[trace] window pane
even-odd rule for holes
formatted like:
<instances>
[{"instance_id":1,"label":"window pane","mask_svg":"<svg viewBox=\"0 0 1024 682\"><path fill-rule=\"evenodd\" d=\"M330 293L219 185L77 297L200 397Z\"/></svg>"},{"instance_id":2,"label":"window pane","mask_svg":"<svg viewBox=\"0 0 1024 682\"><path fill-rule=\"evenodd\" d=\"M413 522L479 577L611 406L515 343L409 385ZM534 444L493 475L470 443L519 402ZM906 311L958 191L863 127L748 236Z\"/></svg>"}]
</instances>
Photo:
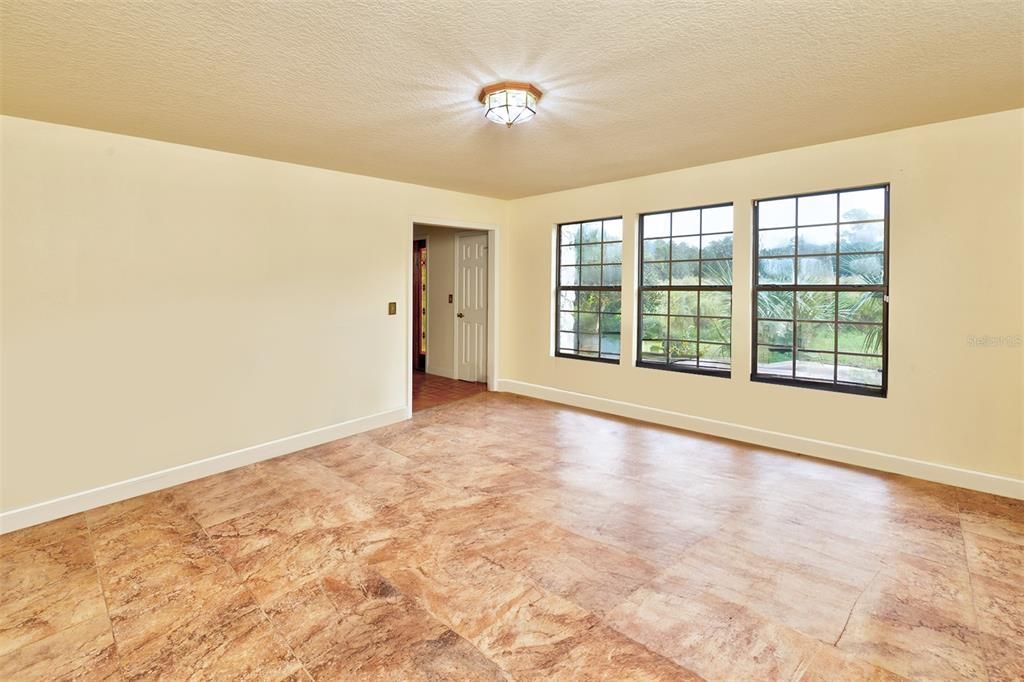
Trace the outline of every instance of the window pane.
<instances>
[{"instance_id":1,"label":"window pane","mask_svg":"<svg viewBox=\"0 0 1024 682\"><path fill-rule=\"evenodd\" d=\"M577 329L581 334L590 333L597 334L599 327L599 315L594 313L579 313L577 317Z\"/></svg>"},{"instance_id":2,"label":"window pane","mask_svg":"<svg viewBox=\"0 0 1024 682\"><path fill-rule=\"evenodd\" d=\"M672 235L697 235L700 231L700 209L693 209L695 210L680 211L672 214Z\"/></svg>"},{"instance_id":3,"label":"window pane","mask_svg":"<svg viewBox=\"0 0 1024 682\"><path fill-rule=\"evenodd\" d=\"M617 314L602 314L601 319L601 330L602 334L609 333L619 334L621 330L621 315Z\"/></svg>"},{"instance_id":4,"label":"window pane","mask_svg":"<svg viewBox=\"0 0 1024 682\"><path fill-rule=\"evenodd\" d=\"M579 311L584 312L599 312L601 299L599 291L584 290L578 292Z\"/></svg>"},{"instance_id":5,"label":"window pane","mask_svg":"<svg viewBox=\"0 0 1024 682\"><path fill-rule=\"evenodd\" d=\"M687 364L694 366L696 365L697 351L697 344L693 342L679 341L671 341L668 346L669 361L673 363L682 365Z\"/></svg>"},{"instance_id":6,"label":"window pane","mask_svg":"<svg viewBox=\"0 0 1024 682\"><path fill-rule=\"evenodd\" d=\"M731 233L726 234L710 235L706 235L701 238L701 257L707 259L732 258L733 238Z\"/></svg>"},{"instance_id":7,"label":"window pane","mask_svg":"<svg viewBox=\"0 0 1024 682\"><path fill-rule=\"evenodd\" d=\"M579 342L579 351L590 351L595 352L599 351L599 336L596 334L578 334Z\"/></svg>"},{"instance_id":8,"label":"window pane","mask_svg":"<svg viewBox=\"0 0 1024 682\"><path fill-rule=\"evenodd\" d=\"M601 345L600 350L603 355L608 354L617 356L620 352L620 337L619 333L611 334L602 333L600 343Z\"/></svg>"},{"instance_id":9,"label":"window pane","mask_svg":"<svg viewBox=\"0 0 1024 682\"><path fill-rule=\"evenodd\" d=\"M863 324L859 325L849 324L844 324L839 326L839 350L853 353L880 354L882 345L882 326Z\"/></svg>"},{"instance_id":10,"label":"window pane","mask_svg":"<svg viewBox=\"0 0 1024 682\"><path fill-rule=\"evenodd\" d=\"M621 310L621 292L601 292L600 298L601 300L601 311L607 313L619 313Z\"/></svg>"},{"instance_id":11,"label":"window pane","mask_svg":"<svg viewBox=\"0 0 1024 682\"><path fill-rule=\"evenodd\" d=\"M778 319L787 320L792 319L793 311L793 292L773 291L757 293L757 317L763 319Z\"/></svg>"},{"instance_id":12,"label":"window pane","mask_svg":"<svg viewBox=\"0 0 1024 682\"><path fill-rule=\"evenodd\" d=\"M838 381L873 386L881 386L882 380L882 357L871 357L844 355L839 354L838 359Z\"/></svg>"},{"instance_id":13,"label":"window pane","mask_svg":"<svg viewBox=\"0 0 1024 682\"><path fill-rule=\"evenodd\" d=\"M758 264L758 283L763 284L792 284L794 281L794 260L791 258L774 258L772 259L759 259Z\"/></svg>"},{"instance_id":14,"label":"window pane","mask_svg":"<svg viewBox=\"0 0 1024 682\"><path fill-rule=\"evenodd\" d=\"M836 279L835 264L836 260L834 256L801 257L797 258L798 276L798 284L822 284L835 285Z\"/></svg>"},{"instance_id":15,"label":"window pane","mask_svg":"<svg viewBox=\"0 0 1024 682\"><path fill-rule=\"evenodd\" d=\"M727 286L732 284L732 259L726 260L713 260L701 262L701 284L705 286Z\"/></svg>"},{"instance_id":16,"label":"window pane","mask_svg":"<svg viewBox=\"0 0 1024 682\"><path fill-rule=\"evenodd\" d=\"M793 354L791 349L773 348L763 346L759 346L757 353L757 373L769 375L792 376L793 368Z\"/></svg>"},{"instance_id":17,"label":"window pane","mask_svg":"<svg viewBox=\"0 0 1024 682\"><path fill-rule=\"evenodd\" d=\"M696 291L672 291L670 294L670 308L669 312L674 315L697 315L697 300L698 296Z\"/></svg>"},{"instance_id":18,"label":"window pane","mask_svg":"<svg viewBox=\"0 0 1024 682\"><path fill-rule=\"evenodd\" d=\"M792 198L758 202L757 206L758 216L758 229L776 227L787 227L796 225L796 200Z\"/></svg>"},{"instance_id":19,"label":"window pane","mask_svg":"<svg viewBox=\"0 0 1024 682\"><path fill-rule=\"evenodd\" d=\"M840 275L839 280L840 284L856 284L879 285L883 283L883 274L884 258L882 254L873 254L869 255L840 255Z\"/></svg>"},{"instance_id":20,"label":"window pane","mask_svg":"<svg viewBox=\"0 0 1024 682\"><path fill-rule=\"evenodd\" d=\"M596 264L601 262L602 248L601 244L593 244L580 247L580 252L581 256L580 261L584 264Z\"/></svg>"},{"instance_id":21,"label":"window pane","mask_svg":"<svg viewBox=\"0 0 1024 682\"><path fill-rule=\"evenodd\" d=\"M578 224L573 224L571 225L565 225L561 226L561 244L571 244L579 242L580 229Z\"/></svg>"},{"instance_id":22,"label":"window pane","mask_svg":"<svg viewBox=\"0 0 1024 682\"><path fill-rule=\"evenodd\" d=\"M603 286L621 286L621 265L607 265L603 267Z\"/></svg>"},{"instance_id":23,"label":"window pane","mask_svg":"<svg viewBox=\"0 0 1024 682\"><path fill-rule=\"evenodd\" d=\"M574 350L576 342L576 334L563 332L559 334L559 348L562 349Z\"/></svg>"},{"instance_id":24,"label":"window pane","mask_svg":"<svg viewBox=\"0 0 1024 682\"><path fill-rule=\"evenodd\" d=\"M834 379L835 365L835 355L831 353L819 353L797 352L796 374L796 378L817 379L832 381Z\"/></svg>"},{"instance_id":25,"label":"window pane","mask_svg":"<svg viewBox=\"0 0 1024 682\"><path fill-rule=\"evenodd\" d=\"M671 257L675 260L685 260L698 259L700 256L700 236L692 237L678 237L672 239Z\"/></svg>"},{"instance_id":26,"label":"window pane","mask_svg":"<svg viewBox=\"0 0 1024 682\"><path fill-rule=\"evenodd\" d=\"M578 284L579 271L579 267L571 266L569 267L562 267L560 275L560 284L563 286L573 286Z\"/></svg>"},{"instance_id":27,"label":"window pane","mask_svg":"<svg viewBox=\"0 0 1024 682\"><path fill-rule=\"evenodd\" d=\"M758 321L758 329L757 340L759 344L792 347L793 322L765 321Z\"/></svg>"},{"instance_id":28,"label":"window pane","mask_svg":"<svg viewBox=\"0 0 1024 682\"><path fill-rule=\"evenodd\" d=\"M644 263L642 277L642 285L647 286L665 286L669 284L670 263L666 262L660 262L658 263Z\"/></svg>"},{"instance_id":29,"label":"window pane","mask_svg":"<svg viewBox=\"0 0 1024 682\"><path fill-rule=\"evenodd\" d=\"M795 253L796 230L792 229L758 231L758 256L768 256L791 255Z\"/></svg>"},{"instance_id":30,"label":"window pane","mask_svg":"<svg viewBox=\"0 0 1024 682\"><path fill-rule=\"evenodd\" d=\"M839 292L838 297L838 315L840 321L847 321L881 323L883 319L883 294L879 292Z\"/></svg>"},{"instance_id":31,"label":"window pane","mask_svg":"<svg viewBox=\"0 0 1024 682\"><path fill-rule=\"evenodd\" d=\"M813 225L837 222L837 194L826 194L824 195L804 196L798 198L799 225Z\"/></svg>"},{"instance_id":32,"label":"window pane","mask_svg":"<svg viewBox=\"0 0 1024 682\"><path fill-rule=\"evenodd\" d=\"M798 229L799 234L798 247L800 254L828 253L834 253L836 250L836 226L832 225L819 227L803 228Z\"/></svg>"},{"instance_id":33,"label":"window pane","mask_svg":"<svg viewBox=\"0 0 1024 682\"><path fill-rule=\"evenodd\" d=\"M731 292L725 291L702 291L700 297L700 315L705 316L730 317L731 314Z\"/></svg>"},{"instance_id":34,"label":"window pane","mask_svg":"<svg viewBox=\"0 0 1024 682\"><path fill-rule=\"evenodd\" d=\"M664 239L645 239L643 243L643 257L645 261L666 261L670 259L671 239L666 238Z\"/></svg>"},{"instance_id":35,"label":"window pane","mask_svg":"<svg viewBox=\"0 0 1024 682\"><path fill-rule=\"evenodd\" d=\"M671 271L672 277L671 284L677 286L681 285L685 286L696 285L699 283L699 261L672 262Z\"/></svg>"},{"instance_id":36,"label":"window pane","mask_svg":"<svg viewBox=\"0 0 1024 682\"><path fill-rule=\"evenodd\" d=\"M560 294L560 299L559 306L561 310L574 310L576 306L576 291L562 291Z\"/></svg>"},{"instance_id":37,"label":"window pane","mask_svg":"<svg viewBox=\"0 0 1024 682\"><path fill-rule=\"evenodd\" d=\"M642 221L644 239L670 236L670 231L671 215L667 213L651 214L643 216Z\"/></svg>"},{"instance_id":38,"label":"window pane","mask_svg":"<svg viewBox=\"0 0 1024 682\"><path fill-rule=\"evenodd\" d=\"M662 291L645 291L641 293L640 301L641 313L654 314L667 314L668 310L668 292Z\"/></svg>"},{"instance_id":39,"label":"window pane","mask_svg":"<svg viewBox=\"0 0 1024 682\"><path fill-rule=\"evenodd\" d=\"M883 219L885 215L885 189L881 188L863 190L840 193L840 215L842 222L850 221L876 219Z\"/></svg>"},{"instance_id":40,"label":"window pane","mask_svg":"<svg viewBox=\"0 0 1024 682\"><path fill-rule=\"evenodd\" d=\"M581 241L585 243L592 242L600 242L602 238L602 222L588 222L582 224L582 237Z\"/></svg>"},{"instance_id":41,"label":"window pane","mask_svg":"<svg viewBox=\"0 0 1024 682\"><path fill-rule=\"evenodd\" d=\"M604 241L622 241L623 223L621 218L618 219L606 220L603 225L603 237Z\"/></svg>"},{"instance_id":42,"label":"window pane","mask_svg":"<svg viewBox=\"0 0 1024 682\"><path fill-rule=\"evenodd\" d=\"M699 347L700 366L709 368L720 367L726 367L731 364L731 346L700 342Z\"/></svg>"},{"instance_id":43,"label":"window pane","mask_svg":"<svg viewBox=\"0 0 1024 682\"><path fill-rule=\"evenodd\" d=\"M697 318L693 317L671 317L669 323L669 329L668 338L675 340L686 340L697 341Z\"/></svg>"},{"instance_id":44,"label":"window pane","mask_svg":"<svg viewBox=\"0 0 1024 682\"><path fill-rule=\"evenodd\" d=\"M644 315L642 318L641 335L641 339L663 339L667 337L667 317L659 316Z\"/></svg>"},{"instance_id":45,"label":"window pane","mask_svg":"<svg viewBox=\"0 0 1024 682\"><path fill-rule=\"evenodd\" d=\"M567 331L571 332L576 330L575 321L576 317L576 313L570 312L561 312L559 315L559 331Z\"/></svg>"},{"instance_id":46,"label":"window pane","mask_svg":"<svg viewBox=\"0 0 1024 682\"><path fill-rule=\"evenodd\" d=\"M797 293L797 319L804 320L835 320L835 304L836 296L835 292L815 291L802 291Z\"/></svg>"},{"instance_id":47,"label":"window pane","mask_svg":"<svg viewBox=\"0 0 1024 682\"><path fill-rule=\"evenodd\" d=\"M603 262L606 264L614 264L621 263L622 259L622 242L617 242L613 243L604 244L603 249Z\"/></svg>"},{"instance_id":48,"label":"window pane","mask_svg":"<svg viewBox=\"0 0 1024 682\"><path fill-rule=\"evenodd\" d=\"M871 252L884 250L884 222L872 222L844 225L840 225L840 252Z\"/></svg>"},{"instance_id":49,"label":"window pane","mask_svg":"<svg viewBox=\"0 0 1024 682\"><path fill-rule=\"evenodd\" d=\"M575 246L565 246L561 248L561 263L563 266L577 264L579 263L579 248Z\"/></svg>"},{"instance_id":50,"label":"window pane","mask_svg":"<svg viewBox=\"0 0 1024 682\"><path fill-rule=\"evenodd\" d=\"M731 320L719 318L700 318L700 341L704 342L723 343L728 344L731 339Z\"/></svg>"},{"instance_id":51,"label":"window pane","mask_svg":"<svg viewBox=\"0 0 1024 682\"><path fill-rule=\"evenodd\" d=\"M799 349L806 350L834 351L835 337L834 325L830 323L801 322L797 324L797 345Z\"/></svg>"},{"instance_id":52,"label":"window pane","mask_svg":"<svg viewBox=\"0 0 1024 682\"><path fill-rule=\"evenodd\" d=\"M701 218L702 226L701 231L705 234L719 232L731 232L733 228L733 207L730 205L725 206L703 209Z\"/></svg>"},{"instance_id":53,"label":"window pane","mask_svg":"<svg viewBox=\"0 0 1024 682\"><path fill-rule=\"evenodd\" d=\"M583 286L601 286L601 266L597 265L592 266L582 266L580 269L580 284Z\"/></svg>"}]
</instances>

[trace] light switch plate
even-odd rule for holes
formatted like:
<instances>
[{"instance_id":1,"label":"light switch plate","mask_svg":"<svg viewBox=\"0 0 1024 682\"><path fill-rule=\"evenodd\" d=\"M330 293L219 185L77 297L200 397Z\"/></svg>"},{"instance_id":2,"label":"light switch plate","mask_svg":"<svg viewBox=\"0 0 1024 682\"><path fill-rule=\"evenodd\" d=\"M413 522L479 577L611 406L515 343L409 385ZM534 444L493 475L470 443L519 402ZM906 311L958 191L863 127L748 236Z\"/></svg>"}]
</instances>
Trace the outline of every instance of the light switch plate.
<instances>
[{"instance_id":1,"label":"light switch plate","mask_svg":"<svg viewBox=\"0 0 1024 682\"><path fill-rule=\"evenodd\" d=\"M397 303L395 302L389 302L388 305L388 315L395 315L397 312Z\"/></svg>"}]
</instances>

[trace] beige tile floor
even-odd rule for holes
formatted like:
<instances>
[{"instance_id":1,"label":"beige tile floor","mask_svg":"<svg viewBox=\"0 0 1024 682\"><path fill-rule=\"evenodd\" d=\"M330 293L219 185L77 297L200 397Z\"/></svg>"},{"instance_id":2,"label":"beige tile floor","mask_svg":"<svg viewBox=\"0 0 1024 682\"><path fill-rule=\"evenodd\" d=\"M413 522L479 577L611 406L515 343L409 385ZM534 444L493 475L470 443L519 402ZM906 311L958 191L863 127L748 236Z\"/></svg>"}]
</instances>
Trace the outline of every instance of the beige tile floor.
<instances>
[{"instance_id":1,"label":"beige tile floor","mask_svg":"<svg viewBox=\"0 0 1024 682\"><path fill-rule=\"evenodd\" d=\"M410 421L0 537L0 679L486 680L491 679L717 680L1024 679L1024 503L593 414L525 398L487 393L420 412Z\"/></svg>"}]
</instances>

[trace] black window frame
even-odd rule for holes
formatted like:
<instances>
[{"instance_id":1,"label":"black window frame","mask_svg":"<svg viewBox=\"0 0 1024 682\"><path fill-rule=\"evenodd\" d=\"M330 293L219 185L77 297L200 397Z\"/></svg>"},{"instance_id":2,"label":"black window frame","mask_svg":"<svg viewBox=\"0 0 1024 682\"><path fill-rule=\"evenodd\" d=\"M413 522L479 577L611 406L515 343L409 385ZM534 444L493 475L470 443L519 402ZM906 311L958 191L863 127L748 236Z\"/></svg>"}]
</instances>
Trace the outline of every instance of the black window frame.
<instances>
[{"instance_id":1,"label":"black window frame","mask_svg":"<svg viewBox=\"0 0 1024 682\"><path fill-rule=\"evenodd\" d=\"M638 262L636 300L637 306L636 311L635 362L637 367L708 376L731 378L734 353L732 333L733 292L735 281L728 285L677 285L647 286L643 285L644 259L644 226L646 217L689 211L729 207L733 209L733 219L730 233L735 241L735 203L729 201L709 204L649 212L640 214L640 224L637 242ZM728 369L702 367L698 366L674 365L643 360L643 321L642 296L645 291L666 291L671 301L671 291L697 291L697 311L696 318L698 339L693 344L699 344L700 326L700 293L704 291L724 291L729 293L730 303L730 338L729 342L730 360ZM700 283L702 277L704 260L726 260L724 259L704 259L701 248L697 260ZM735 253L729 256L731 269L735 273ZM701 225L696 236L703 236L703 225ZM670 257L669 264L676 262Z\"/></svg>"},{"instance_id":2,"label":"black window frame","mask_svg":"<svg viewBox=\"0 0 1024 682\"><path fill-rule=\"evenodd\" d=\"M621 271L624 255L624 251L618 263L608 263L620 267L620 285L566 285L561 283L562 269L562 247L571 245L562 243L562 231L565 226L579 225L581 240L576 245L601 243L602 249L602 258L601 262L603 282L604 254L604 245L610 243L624 245L625 223L623 216L609 216L566 222L557 224L555 236L556 240L554 324L554 353L555 357L611 364L621 364L621 306L623 286ZM588 356L575 353L561 352L560 333L561 300L563 291L578 291L618 292L620 296L620 309L618 313L620 321L620 351L617 358L600 357L600 325L598 329L598 356ZM602 233L600 242L582 242L582 226L586 223L600 222ZM622 223L622 233L619 240L604 240L604 222L617 220ZM578 346L579 331L575 332ZM604 315L602 310L598 315Z\"/></svg>"},{"instance_id":3,"label":"black window frame","mask_svg":"<svg viewBox=\"0 0 1024 682\"><path fill-rule=\"evenodd\" d=\"M752 233L751 369L750 380L754 382L881 398L887 398L888 392L889 344L890 254L890 206L891 182L881 182L872 184L759 198L752 201L753 228ZM837 234L841 225L883 221L883 264L882 283L878 285L850 284L818 285L798 284L798 270L794 270L793 285L760 284L759 227L760 217L759 204L762 202L837 194L837 198L843 193L875 189L884 189L884 215L882 221L870 220L842 222L837 204ZM836 359L832 381L795 377L797 353L815 351L799 351L797 344L797 294L802 291L831 291L837 294L869 291L882 293L881 347L881 382L879 386L838 382L838 344L839 306L835 305L833 324L837 325L835 332L835 346L831 352ZM758 374L758 294L767 291L793 292L794 303L792 348L793 352L794 376ZM796 223L793 228L796 235L793 256L794 266L798 268L799 246L799 234ZM856 255L861 252L843 253L837 236L836 251L838 279L841 255ZM806 229L817 225L800 226ZM794 222L799 223L798 214Z\"/></svg>"}]
</instances>

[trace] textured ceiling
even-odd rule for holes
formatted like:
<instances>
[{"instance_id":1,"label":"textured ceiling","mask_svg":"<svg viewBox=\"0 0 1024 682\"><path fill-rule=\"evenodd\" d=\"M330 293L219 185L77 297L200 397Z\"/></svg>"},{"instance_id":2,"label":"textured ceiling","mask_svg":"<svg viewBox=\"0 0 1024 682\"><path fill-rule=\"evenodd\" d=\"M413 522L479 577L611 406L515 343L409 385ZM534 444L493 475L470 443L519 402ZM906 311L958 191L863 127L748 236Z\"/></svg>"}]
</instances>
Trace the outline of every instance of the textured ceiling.
<instances>
[{"instance_id":1,"label":"textured ceiling","mask_svg":"<svg viewBox=\"0 0 1024 682\"><path fill-rule=\"evenodd\" d=\"M1024 105L1024 4L1019 0L818 0L758 1L532 0L339 0L158 2L2 0L2 113L506 198L518 197ZM481 85L507 78L534 81L545 93L536 120L508 130L486 121L475 97Z\"/></svg>"}]
</instances>

